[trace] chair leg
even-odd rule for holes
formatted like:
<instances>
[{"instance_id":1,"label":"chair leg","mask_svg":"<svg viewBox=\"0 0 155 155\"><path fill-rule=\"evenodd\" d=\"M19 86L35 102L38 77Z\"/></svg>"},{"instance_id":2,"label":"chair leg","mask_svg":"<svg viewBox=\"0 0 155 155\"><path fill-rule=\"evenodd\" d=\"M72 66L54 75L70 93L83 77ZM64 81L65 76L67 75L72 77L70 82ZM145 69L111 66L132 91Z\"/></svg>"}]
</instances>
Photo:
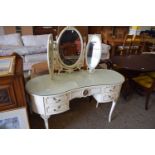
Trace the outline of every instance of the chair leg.
<instances>
[{"instance_id":1,"label":"chair leg","mask_svg":"<svg viewBox=\"0 0 155 155\"><path fill-rule=\"evenodd\" d=\"M123 51L121 49L120 54L121 57L123 55Z\"/></svg>"},{"instance_id":2,"label":"chair leg","mask_svg":"<svg viewBox=\"0 0 155 155\"><path fill-rule=\"evenodd\" d=\"M149 93L151 92L147 93L146 97L145 106L145 110L148 110L148 106L151 93Z\"/></svg>"}]
</instances>

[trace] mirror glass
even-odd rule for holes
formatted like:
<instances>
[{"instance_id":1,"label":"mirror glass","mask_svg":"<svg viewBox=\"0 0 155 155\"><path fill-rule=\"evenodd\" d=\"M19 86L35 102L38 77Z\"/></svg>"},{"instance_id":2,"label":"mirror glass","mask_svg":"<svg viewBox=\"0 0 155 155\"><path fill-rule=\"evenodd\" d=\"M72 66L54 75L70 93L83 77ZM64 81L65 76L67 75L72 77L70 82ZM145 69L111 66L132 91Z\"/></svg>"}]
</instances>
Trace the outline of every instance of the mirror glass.
<instances>
[{"instance_id":1,"label":"mirror glass","mask_svg":"<svg viewBox=\"0 0 155 155\"><path fill-rule=\"evenodd\" d=\"M89 69L91 71L97 66L100 60L101 56L101 46L102 48L101 44L101 40L99 36L95 35L93 35L90 39L87 45L86 54L86 62Z\"/></svg>"},{"instance_id":2,"label":"mirror glass","mask_svg":"<svg viewBox=\"0 0 155 155\"><path fill-rule=\"evenodd\" d=\"M62 62L66 65L70 66L75 64L79 58L82 51L82 42L81 44L82 40L82 36L81 38L80 36L76 30L72 29L70 30L68 29L64 31L60 36L58 40L58 45L59 55Z\"/></svg>"}]
</instances>

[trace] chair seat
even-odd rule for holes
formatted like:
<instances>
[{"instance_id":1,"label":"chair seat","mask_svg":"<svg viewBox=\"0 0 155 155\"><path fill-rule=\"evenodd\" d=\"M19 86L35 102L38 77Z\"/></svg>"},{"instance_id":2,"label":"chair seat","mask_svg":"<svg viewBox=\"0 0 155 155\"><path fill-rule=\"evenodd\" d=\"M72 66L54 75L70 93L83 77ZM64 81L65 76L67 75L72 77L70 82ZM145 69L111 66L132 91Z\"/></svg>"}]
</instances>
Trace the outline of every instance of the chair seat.
<instances>
[{"instance_id":1,"label":"chair seat","mask_svg":"<svg viewBox=\"0 0 155 155\"><path fill-rule=\"evenodd\" d=\"M134 81L140 85L146 88L151 88L153 83L153 79L150 77L146 75L141 75L132 79L134 80Z\"/></svg>"},{"instance_id":2,"label":"chair seat","mask_svg":"<svg viewBox=\"0 0 155 155\"><path fill-rule=\"evenodd\" d=\"M129 46L118 46L118 49L121 50L125 49L129 49Z\"/></svg>"},{"instance_id":3,"label":"chair seat","mask_svg":"<svg viewBox=\"0 0 155 155\"><path fill-rule=\"evenodd\" d=\"M155 78L155 72L150 72L148 73L147 73L151 78Z\"/></svg>"},{"instance_id":4,"label":"chair seat","mask_svg":"<svg viewBox=\"0 0 155 155\"><path fill-rule=\"evenodd\" d=\"M138 49L140 47L138 46L131 46L131 49Z\"/></svg>"},{"instance_id":5,"label":"chair seat","mask_svg":"<svg viewBox=\"0 0 155 155\"><path fill-rule=\"evenodd\" d=\"M153 45L148 48L152 49L155 49L155 45Z\"/></svg>"}]
</instances>

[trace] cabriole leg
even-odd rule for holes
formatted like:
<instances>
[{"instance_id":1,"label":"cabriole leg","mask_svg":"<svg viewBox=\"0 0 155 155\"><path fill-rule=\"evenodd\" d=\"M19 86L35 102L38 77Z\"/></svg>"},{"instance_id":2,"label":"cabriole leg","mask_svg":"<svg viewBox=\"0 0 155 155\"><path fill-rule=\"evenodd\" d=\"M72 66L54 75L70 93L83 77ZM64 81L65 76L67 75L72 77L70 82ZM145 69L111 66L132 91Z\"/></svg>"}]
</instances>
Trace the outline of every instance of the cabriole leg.
<instances>
[{"instance_id":1,"label":"cabriole leg","mask_svg":"<svg viewBox=\"0 0 155 155\"><path fill-rule=\"evenodd\" d=\"M113 100L112 104L109 115L109 120L107 121L111 122L111 120L112 114L116 105L116 101Z\"/></svg>"},{"instance_id":2,"label":"cabriole leg","mask_svg":"<svg viewBox=\"0 0 155 155\"><path fill-rule=\"evenodd\" d=\"M48 120L50 116L49 115L45 116L47 115L41 115L42 119L43 118L46 130L47 129L49 129L49 127Z\"/></svg>"},{"instance_id":3,"label":"cabriole leg","mask_svg":"<svg viewBox=\"0 0 155 155\"><path fill-rule=\"evenodd\" d=\"M99 102L96 103L96 108L98 108Z\"/></svg>"}]
</instances>

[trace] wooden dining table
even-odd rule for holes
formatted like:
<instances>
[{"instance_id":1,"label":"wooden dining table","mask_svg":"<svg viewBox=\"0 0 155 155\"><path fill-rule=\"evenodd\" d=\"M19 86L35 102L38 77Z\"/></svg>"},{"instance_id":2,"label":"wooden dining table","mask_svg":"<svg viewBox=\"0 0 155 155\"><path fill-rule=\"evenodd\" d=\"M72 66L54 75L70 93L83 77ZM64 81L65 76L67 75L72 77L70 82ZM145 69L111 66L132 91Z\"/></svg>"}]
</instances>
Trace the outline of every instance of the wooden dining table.
<instances>
[{"instance_id":1,"label":"wooden dining table","mask_svg":"<svg viewBox=\"0 0 155 155\"><path fill-rule=\"evenodd\" d=\"M146 72L148 72L155 71L155 54L139 54L141 55L136 55L120 56L115 56L111 58L111 61L113 65L115 65L121 69L123 69L129 71Z\"/></svg>"},{"instance_id":2,"label":"wooden dining table","mask_svg":"<svg viewBox=\"0 0 155 155\"><path fill-rule=\"evenodd\" d=\"M117 70L119 72L124 75L126 80L125 81L122 89L122 93L124 97L125 98L126 98L133 92L132 83L132 78L137 76L142 73L145 73L155 71L155 54L141 54L139 55L118 56L115 56L110 59L111 63L113 64L113 68Z\"/></svg>"}]
</instances>

